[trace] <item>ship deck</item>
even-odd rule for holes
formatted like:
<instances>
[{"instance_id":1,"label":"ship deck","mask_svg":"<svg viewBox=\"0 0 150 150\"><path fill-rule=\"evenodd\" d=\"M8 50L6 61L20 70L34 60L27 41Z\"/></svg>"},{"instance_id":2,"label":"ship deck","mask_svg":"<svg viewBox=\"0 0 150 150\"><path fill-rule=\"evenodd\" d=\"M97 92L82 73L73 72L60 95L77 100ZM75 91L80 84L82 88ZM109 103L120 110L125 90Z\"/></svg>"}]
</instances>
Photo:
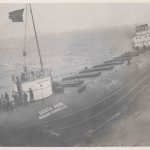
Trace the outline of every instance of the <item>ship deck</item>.
<instances>
[{"instance_id":1,"label":"ship deck","mask_svg":"<svg viewBox=\"0 0 150 150\"><path fill-rule=\"evenodd\" d=\"M117 66L111 71L103 72L101 76L88 79L84 80L87 86L86 90L78 94L78 88L66 88L64 93L55 94L43 100L38 101L30 104L26 106L21 106L11 112L3 113L0 116L1 121L0 126L1 128L5 124L6 131L9 127L16 129L20 131L24 131L34 129L43 130L47 132L52 131L61 134L66 141L74 140L84 135L87 130L93 129L94 132L107 122L117 113L121 110L123 106L127 104L130 99L136 94L136 92L142 88L144 84L150 80L149 73L150 73L149 64L150 63L147 58L149 58L150 53L149 51L131 60L131 65L122 64L124 65ZM41 119L39 118L42 111L46 111L47 116ZM62 110L61 107L65 107ZM54 106L56 107L54 111Z\"/></svg>"}]
</instances>

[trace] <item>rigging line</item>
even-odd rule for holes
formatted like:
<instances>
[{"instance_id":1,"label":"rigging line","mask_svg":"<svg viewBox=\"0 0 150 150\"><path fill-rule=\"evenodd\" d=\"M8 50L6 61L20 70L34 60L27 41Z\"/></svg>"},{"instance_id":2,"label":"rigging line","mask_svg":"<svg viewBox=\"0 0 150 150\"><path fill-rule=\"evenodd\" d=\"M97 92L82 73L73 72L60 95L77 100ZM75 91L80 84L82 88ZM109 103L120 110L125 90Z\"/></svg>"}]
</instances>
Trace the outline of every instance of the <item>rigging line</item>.
<instances>
[{"instance_id":1,"label":"rigging line","mask_svg":"<svg viewBox=\"0 0 150 150\"><path fill-rule=\"evenodd\" d=\"M25 28L24 41L24 45L23 54L24 60L23 64L25 67L25 58L24 53L27 53L26 52L26 43L27 29L27 14L28 8L27 10L27 5L26 3L26 8L25 21ZM25 55L26 55L27 54L25 54Z\"/></svg>"},{"instance_id":2,"label":"rigging line","mask_svg":"<svg viewBox=\"0 0 150 150\"><path fill-rule=\"evenodd\" d=\"M31 14L29 12L29 7L28 10L28 25L27 23L28 29L27 27L28 31L27 29L28 36L27 43L28 46L27 46L29 54L31 54L33 51L33 47L35 40L35 35L33 34L34 35L30 34L34 31L32 29L30 19L31 21ZM29 69L33 63L33 55L31 60L31 55L29 55L28 66ZM37 55L38 59L39 59L39 58Z\"/></svg>"},{"instance_id":3,"label":"rigging line","mask_svg":"<svg viewBox=\"0 0 150 150\"><path fill-rule=\"evenodd\" d=\"M27 28L26 29L26 41L25 45L26 43L25 48L27 52L27 49L29 54L30 54L31 50L31 46L30 45L32 41L30 41L30 32L31 34L30 27L30 16L29 12L28 3L27 6L26 13L28 14L25 14L29 17L27 17L28 21L26 23ZM30 63L31 60L29 59L27 63L26 61L26 65L28 66L29 69ZM27 37L28 35L28 39ZM29 57L29 55L27 56ZM26 58L27 58L27 57L26 56Z\"/></svg>"},{"instance_id":4,"label":"rigging line","mask_svg":"<svg viewBox=\"0 0 150 150\"><path fill-rule=\"evenodd\" d=\"M26 5L26 17L27 15L26 19L27 21L25 27L26 25L25 31L25 35L26 33L25 38L25 43L24 47L25 45L24 50L27 51L27 49L30 55L31 52L31 48L32 50L31 44L33 44L33 42L35 39L35 35L33 35L33 37L29 34L32 33L30 26L31 26L29 19L30 19L29 8L27 3ZM32 63L31 59L29 59L27 63L26 61L26 65L29 67ZM24 58L25 60L25 57Z\"/></svg>"},{"instance_id":5,"label":"rigging line","mask_svg":"<svg viewBox=\"0 0 150 150\"><path fill-rule=\"evenodd\" d=\"M32 40L30 40L31 36L30 33L33 33L31 32L31 24L30 24L30 18L31 16L30 16L30 13L28 13L28 24L27 25L28 25L28 29L27 32L29 36L28 36L27 45L28 45L28 52L29 52L29 55L31 53L31 41L33 43ZM28 69L31 63L31 59L29 58L29 60L28 60ZM30 56L29 56L30 57Z\"/></svg>"}]
</instances>

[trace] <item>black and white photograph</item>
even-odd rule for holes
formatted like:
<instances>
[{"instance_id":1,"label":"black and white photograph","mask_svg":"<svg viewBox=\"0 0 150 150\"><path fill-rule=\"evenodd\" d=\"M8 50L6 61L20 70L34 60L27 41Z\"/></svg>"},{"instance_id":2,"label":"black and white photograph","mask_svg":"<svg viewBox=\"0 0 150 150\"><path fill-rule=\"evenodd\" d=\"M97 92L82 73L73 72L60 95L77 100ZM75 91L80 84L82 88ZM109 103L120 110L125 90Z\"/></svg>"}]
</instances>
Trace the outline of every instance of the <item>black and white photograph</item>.
<instances>
[{"instance_id":1,"label":"black and white photograph","mask_svg":"<svg viewBox=\"0 0 150 150\"><path fill-rule=\"evenodd\" d=\"M129 3L124 2L122 3L81 2L75 3L32 3L27 2L21 3L0 3L0 105L0 147L133 147L150 146L150 3L139 3L135 2Z\"/></svg>"}]
</instances>

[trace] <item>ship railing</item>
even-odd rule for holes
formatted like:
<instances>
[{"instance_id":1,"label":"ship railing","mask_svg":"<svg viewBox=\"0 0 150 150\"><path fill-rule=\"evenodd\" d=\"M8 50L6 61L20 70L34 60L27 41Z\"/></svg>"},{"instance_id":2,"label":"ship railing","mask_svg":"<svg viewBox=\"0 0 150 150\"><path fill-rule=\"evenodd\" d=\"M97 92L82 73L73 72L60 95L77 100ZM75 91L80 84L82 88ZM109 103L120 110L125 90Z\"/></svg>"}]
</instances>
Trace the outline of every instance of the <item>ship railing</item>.
<instances>
[{"instance_id":1,"label":"ship railing","mask_svg":"<svg viewBox=\"0 0 150 150\"><path fill-rule=\"evenodd\" d=\"M43 71L43 72L40 70L27 70L26 72L22 72L19 74L12 75L11 78L14 84L15 83L22 82L20 83L24 82L35 81L33 80L41 79L45 77L47 77L51 75L50 70L49 68L45 68Z\"/></svg>"}]
</instances>

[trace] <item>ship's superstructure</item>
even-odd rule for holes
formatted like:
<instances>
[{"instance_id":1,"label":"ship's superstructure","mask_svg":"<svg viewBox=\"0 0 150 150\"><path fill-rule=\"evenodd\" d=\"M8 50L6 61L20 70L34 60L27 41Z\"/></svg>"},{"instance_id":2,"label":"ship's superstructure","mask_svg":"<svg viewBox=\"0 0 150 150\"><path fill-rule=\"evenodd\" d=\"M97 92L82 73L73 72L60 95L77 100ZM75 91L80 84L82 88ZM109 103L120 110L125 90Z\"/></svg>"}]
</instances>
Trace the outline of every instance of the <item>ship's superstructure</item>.
<instances>
[{"instance_id":1,"label":"ship's superstructure","mask_svg":"<svg viewBox=\"0 0 150 150\"><path fill-rule=\"evenodd\" d=\"M132 37L132 47L135 49L141 49L150 47L150 26L147 24L139 24L141 25L136 25L135 32L133 36Z\"/></svg>"},{"instance_id":2,"label":"ship's superstructure","mask_svg":"<svg viewBox=\"0 0 150 150\"><path fill-rule=\"evenodd\" d=\"M14 75L13 78L14 88L14 92L17 92L19 95L19 100L20 98L22 102L23 100L23 92L26 92L28 96L27 101L29 101L29 97L30 97L29 93L29 89L32 89L34 97L34 100L40 100L52 95L52 82L51 73L50 69L46 68L46 69L44 68L42 59L39 45L38 38L35 25L33 14L31 4L28 5L30 6L26 5L26 12L25 27L25 31L24 48L23 53L24 59L25 61L26 53L26 48L27 24L27 10L28 12L28 9L31 14L33 26L36 42L38 53L39 58L40 62L40 69L35 71L31 70L28 70L26 64L24 63L23 69L24 71L18 76L19 75ZM22 16L24 9L22 9L20 10L14 11L10 13L9 14L9 19L10 19L14 22L23 22L23 18Z\"/></svg>"}]
</instances>

